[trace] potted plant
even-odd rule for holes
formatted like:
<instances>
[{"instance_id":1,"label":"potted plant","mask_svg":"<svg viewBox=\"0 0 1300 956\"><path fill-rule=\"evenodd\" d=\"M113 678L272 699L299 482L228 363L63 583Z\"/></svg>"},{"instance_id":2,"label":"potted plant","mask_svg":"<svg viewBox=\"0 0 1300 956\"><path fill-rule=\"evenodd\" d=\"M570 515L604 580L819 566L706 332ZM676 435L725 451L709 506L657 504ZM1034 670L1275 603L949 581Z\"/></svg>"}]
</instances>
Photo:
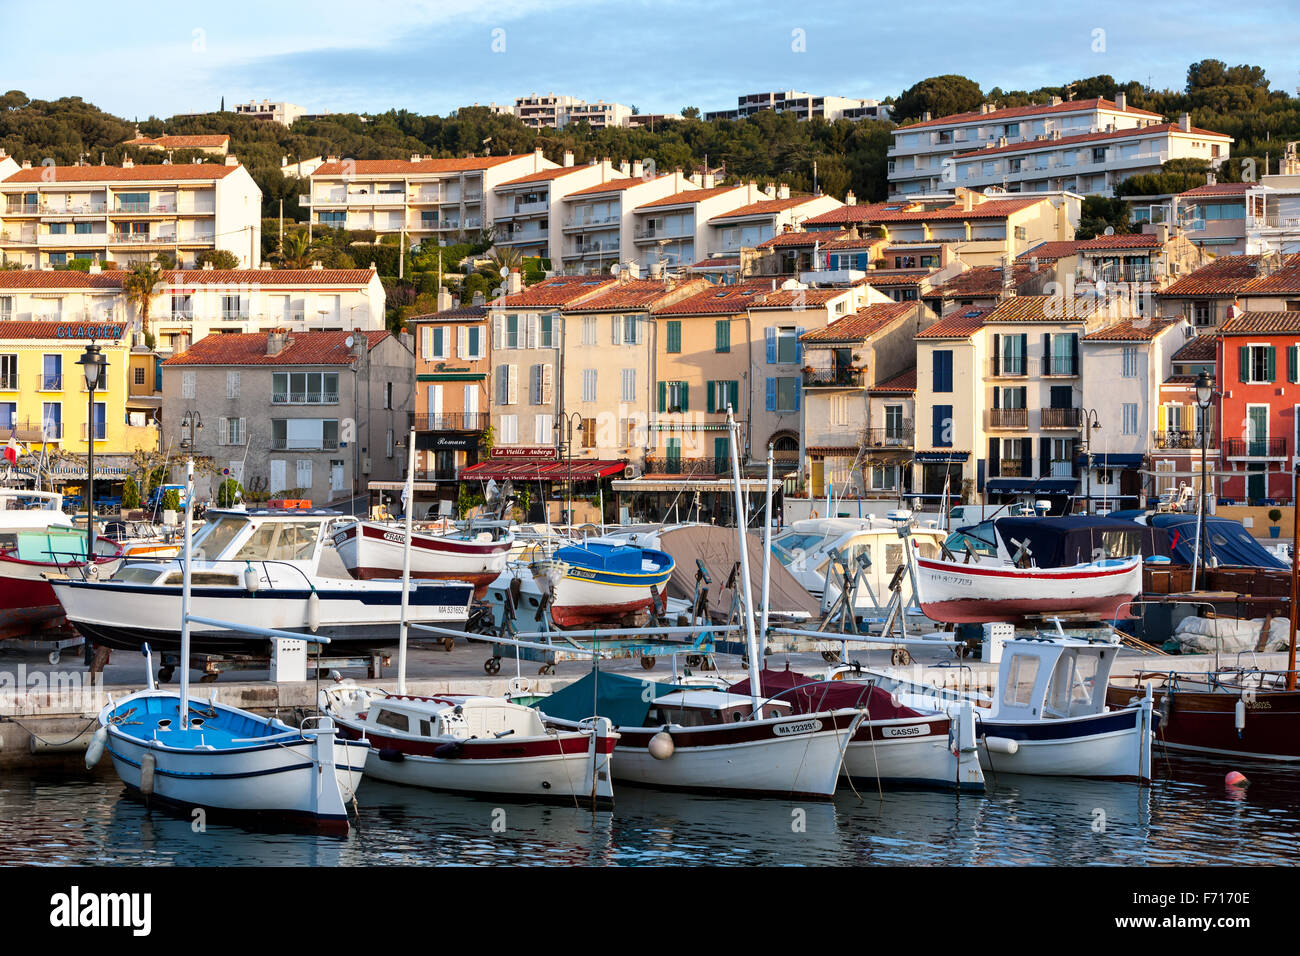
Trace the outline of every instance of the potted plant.
<instances>
[{"instance_id":1,"label":"potted plant","mask_svg":"<svg viewBox=\"0 0 1300 956\"><path fill-rule=\"evenodd\" d=\"M1279 538L1281 529L1279 523L1282 517L1282 512L1276 507L1268 510L1268 517L1271 523L1269 530L1270 538Z\"/></svg>"}]
</instances>

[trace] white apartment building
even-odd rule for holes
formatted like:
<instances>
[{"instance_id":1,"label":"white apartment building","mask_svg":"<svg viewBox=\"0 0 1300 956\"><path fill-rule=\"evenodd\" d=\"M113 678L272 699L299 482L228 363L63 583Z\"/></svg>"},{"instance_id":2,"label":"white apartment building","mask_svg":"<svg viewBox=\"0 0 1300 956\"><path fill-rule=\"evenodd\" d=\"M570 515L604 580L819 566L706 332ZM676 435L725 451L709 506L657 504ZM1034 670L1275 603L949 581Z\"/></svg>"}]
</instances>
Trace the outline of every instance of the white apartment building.
<instances>
[{"instance_id":1,"label":"white apartment building","mask_svg":"<svg viewBox=\"0 0 1300 956\"><path fill-rule=\"evenodd\" d=\"M332 156L310 175L311 192L299 198L300 206L309 211L309 221L314 227L373 230L381 234L406 234L413 246L428 240L452 240L460 233L477 231L492 225L493 192L499 184L555 166L538 149L531 154L438 159L413 155L409 160L341 160Z\"/></svg>"},{"instance_id":2,"label":"white apartment building","mask_svg":"<svg viewBox=\"0 0 1300 956\"><path fill-rule=\"evenodd\" d=\"M1260 183L1246 190L1246 230L1245 253L1252 254L1277 253L1287 255L1300 252L1300 157L1297 153L1297 142L1289 142L1286 146L1279 174L1263 176Z\"/></svg>"},{"instance_id":3,"label":"white apartment building","mask_svg":"<svg viewBox=\"0 0 1300 956\"><path fill-rule=\"evenodd\" d=\"M260 102L254 101L234 105L234 113L251 118L276 122L289 127L296 119L300 118L306 114L306 110L298 105L286 102L273 102L266 99Z\"/></svg>"},{"instance_id":4,"label":"white apartment building","mask_svg":"<svg viewBox=\"0 0 1300 956\"><path fill-rule=\"evenodd\" d=\"M982 149L959 153L952 159L956 185L977 189L996 185L1011 193L1065 190L1083 195L1113 196L1114 186L1131 176L1158 173L1169 159L1203 159L1215 165L1227 158L1232 137L1191 126L1188 114L1183 114L1178 124L1156 124L1135 128L1062 136L1054 132L1043 140L1011 144L990 142Z\"/></svg>"},{"instance_id":5,"label":"white apartment building","mask_svg":"<svg viewBox=\"0 0 1300 956\"><path fill-rule=\"evenodd\" d=\"M594 129L600 129L624 126L633 114L631 108L623 104L599 100L593 103L584 101L574 97L549 93L545 95L534 94L516 99L513 113L527 126L534 129L548 128L560 129L572 123L586 122Z\"/></svg>"},{"instance_id":6,"label":"white apartment building","mask_svg":"<svg viewBox=\"0 0 1300 956\"><path fill-rule=\"evenodd\" d=\"M499 248L516 248L522 256L541 256L558 265L562 257L564 232L560 227L565 211L564 200L574 192L615 179L616 171L608 161L575 167L572 153L565 151L562 166L542 170L499 184L493 192L494 212L494 243Z\"/></svg>"},{"instance_id":7,"label":"white apartment building","mask_svg":"<svg viewBox=\"0 0 1300 956\"><path fill-rule=\"evenodd\" d=\"M761 194L747 202L709 219L708 224L710 231L707 241L707 254L712 258L739 256L741 248L752 248L784 231L788 225L792 230L801 227L804 221L828 212L844 204L829 195L809 196L791 196L788 186L768 184ZM752 194L756 187L751 183L749 187Z\"/></svg>"},{"instance_id":8,"label":"white apartment building","mask_svg":"<svg viewBox=\"0 0 1300 956\"><path fill-rule=\"evenodd\" d=\"M167 252L183 267L192 266L200 251L218 249L234 253L243 268L255 267L260 261L262 193L246 169L232 156L224 164L196 163L187 164L135 165L129 159L120 166L23 166L0 181L0 259L28 268L53 268L79 258L126 267Z\"/></svg>"},{"instance_id":9,"label":"white apartment building","mask_svg":"<svg viewBox=\"0 0 1300 956\"><path fill-rule=\"evenodd\" d=\"M562 225L563 239L561 258L563 272L570 274L607 274L613 264L634 264L639 267L647 267L635 242L635 217L631 212L646 202L683 192L696 186L680 170L656 177L643 169L641 162L631 164L623 163L619 168L619 178L578 190L565 197Z\"/></svg>"},{"instance_id":10,"label":"white apartment building","mask_svg":"<svg viewBox=\"0 0 1300 956\"><path fill-rule=\"evenodd\" d=\"M712 177L705 177L700 188L693 188L645 203L633 209L633 242L636 258L651 267L661 263L668 268L681 268L691 265L708 254L712 234L711 219L761 198L754 185L712 186Z\"/></svg>"},{"instance_id":11,"label":"white apartment building","mask_svg":"<svg viewBox=\"0 0 1300 956\"><path fill-rule=\"evenodd\" d=\"M890 107L876 100L829 96L821 96L799 91L790 90L739 95L737 109L706 112L703 116L707 122L717 119L741 119L765 110L793 113L799 121L818 118L830 121L837 119L868 119L889 120Z\"/></svg>"},{"instance_id":12,"label":"white apartment building","mask_svg":"<svg viewBox=\"0 0 1300 956\"><path fill-rule=\"evenodd\" d=\"M1112 101L1099 98L1065 102L1054 96L1050 103L1000 109L984 103L979 110L932 119L927 115L922 121L897 128L893 133L894 142L887 155L891 197L948 190L957 182L951 161L957 154L970 152L991 143L1006 145L1039 142L1054 135L1060 138L1164 123L1160 114L1128 107L1122 92Z\"/></svg>"}]
</instances>

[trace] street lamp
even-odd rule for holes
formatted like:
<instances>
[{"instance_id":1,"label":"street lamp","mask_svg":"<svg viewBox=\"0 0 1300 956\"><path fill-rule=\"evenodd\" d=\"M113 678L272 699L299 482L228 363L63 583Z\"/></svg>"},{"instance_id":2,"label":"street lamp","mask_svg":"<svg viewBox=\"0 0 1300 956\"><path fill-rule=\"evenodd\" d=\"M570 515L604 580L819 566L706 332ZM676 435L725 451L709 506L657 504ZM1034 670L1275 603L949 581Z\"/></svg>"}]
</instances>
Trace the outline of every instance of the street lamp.
<instances>
[{"instance_id":1,"label":"street lamp","mask_svg":"<svg viewBox=\"0 0 1300 956\"><path fill-rule=\"evenodd\" d=\"M1086 489L1085 514L1090 514L1092 509L1091 492L1091 477L1094 461L1094 457L1091 446L1091 430L1102 428L1098 413L1096 409L1082 409L1084 419L1083 424L1085 431L1086 471Z\"/></svg>"},{"instance_id":2,"label":"street lamp","mask_svg":"<svg viewBox=\"0 0 1300 956\"><path fill-rule=\"evenodd\" d=\"M86 350L76 362L83 367L88 394L87 451L87 552L86 559L88 568L95 552L94 497L93 481L94 477L95 408L94 395L103 378L107 363L106 358L92 339Z\"/></svg>"},{"instance_id":3,"label":"street lamp","mask_svg":"<svg viewBox=\"0 0 1300 956\"><path fill-rule=\"evenodd\" d=\"M574 426L572 421L577 420L577 431L582 434L585 426L581 412L575 411L561 416L560 420L556 422L555 427L559 434L560 444L565 453L567 462L566 485L566 511L568 515L569 524L572 525L571 498L573 480L572 475L572 451Z\"/></svg>"},{"instance_id":4,"label":"street lamp","mask_svg":"<svg viewBox=\"0 0 1300 956\"><path fill-rule=\"evenodd\" d=\"M1203 564L1206 549L1204 516L1207 505L1206 501L1208 430L1208 412L1213 396L1213 381L1207 372L1201 371L1195 382L1196 401L1201 413L1200 429L1201 447L1201 471L1200 498L1198 510L1198 547L1196 561L1198 567Z\"/></svg>"},{"instance_id":5,"label":"street lamp","mask_svg":"<svg viewBox=\"0 0 1300 956\"><path fill-rule=\"evenodd\" d=\"M182 439L182 447L189 449L192 454L195 446L195 431L203 428L201 414L197 411L191 410L184 413L180 422L181 430L188 430L189 435L188 439Z\"/></svg>"}]
</instances>

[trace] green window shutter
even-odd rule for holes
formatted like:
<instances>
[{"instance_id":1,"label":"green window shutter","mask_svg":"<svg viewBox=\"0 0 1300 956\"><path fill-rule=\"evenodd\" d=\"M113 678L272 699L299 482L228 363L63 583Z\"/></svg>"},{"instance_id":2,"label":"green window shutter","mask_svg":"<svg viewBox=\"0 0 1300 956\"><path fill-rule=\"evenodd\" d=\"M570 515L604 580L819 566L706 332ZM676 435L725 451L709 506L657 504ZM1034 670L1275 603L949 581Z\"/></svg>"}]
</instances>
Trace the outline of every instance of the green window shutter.
<instances>
[{"instance_id":1,"label":"green window shutter","mask_svg":"<svg viewBox=\"0 0 1300 956\"><path fill-rule=\"evenodd\" d=\"M1276 377L1275 371L1276 349L1273 345L1265 347L1265 381L1271 383L1275 381Z\"/></svg>"},{"instance_id":2,"label":"green window shutter","mask_svg":"<svg viewBox=\"0 0 1300 956\"><path fill-rule=\"evenodd\" d=\"M726 353L730 351L730 320L724 319L715 321L715 351L721 353Z\"/></svg>"},{"instance_id":3,"label":"green window shutter","mask_svg":"<svg viewBox=\"0 0 1300 956\"><path fill-rule=\"evenodd\" d=\"M664 380L658 383L658 411L663 414L666 410L667 384Z\"/></svg>"},{"instance_id":4,"label":"green window shutter","mask_svg":"<svg viewBox=\"0 0 1300 956\"><path fill-rule=\"evenodd\" d=\"M739 413L738 400L738 381L732 380L727 383L727 390L728 400L734 412Z\"/></svg>"},{"instance_id":5,"label":"green window shutter","mask_svg":"<svg viewBox=\"0 0 1300 956\"><path fill-rule=\"evenodd\" d=\"M681 349L681 322L676 320L667 322L667 352L672 353L680 353Z\"/></svg>"},{"instance_id":6,"label":"green window shutter","mask_svg":"<svg viewBox=\"0 0 1300 956\"><path fill-rule=\"evenodd\" d=\"M1292 383L1297 383L1297 346L1293 345L1287 348L1288 369L1288 381Z\"/></svg>"},{"instance_id":7,"label":"green window shutter","mask_svg":"<svg viewBox=\"0 0 1300 956\"><path fill-rule=\"evenodd\" d=\"M712 413L716 411L715 395L716 389L718 383L714 382L709 382L706 387L707 397L707 412Z\"/></svg>"},{"instance_id":8,"label":"green window shutter","mask_svg":"<svg viewBox=\"0 0 1300 956\"><path fill-rule=\"evenodd\" d=\"M1246 383L1250 382L1249 373L1250 366L1249 355L1249 349L1246 345L1239 347L1239 381Z\"/></svg>"},{"instance_id":9,"label":"green window shutter","mask_svg":"<svg viewBox=\"0 0 1300 956\"><path fill-rule=\"evenodd\" d=\"M688 396L689 398L689 386L687 382L679 382L680 396L680 410L686 413L689 409Z\"/></svg>"},{"instance_id":10,"label":"green window shutter","mask_svg":"<svg viewBox=\"0 0 1300 956\"><path fill-rule=\"evenodd\" d=\"M714 461L721 462L729 460L730 455L729 438L725 437L714 437Z\"/></svg>"}]
</instances>

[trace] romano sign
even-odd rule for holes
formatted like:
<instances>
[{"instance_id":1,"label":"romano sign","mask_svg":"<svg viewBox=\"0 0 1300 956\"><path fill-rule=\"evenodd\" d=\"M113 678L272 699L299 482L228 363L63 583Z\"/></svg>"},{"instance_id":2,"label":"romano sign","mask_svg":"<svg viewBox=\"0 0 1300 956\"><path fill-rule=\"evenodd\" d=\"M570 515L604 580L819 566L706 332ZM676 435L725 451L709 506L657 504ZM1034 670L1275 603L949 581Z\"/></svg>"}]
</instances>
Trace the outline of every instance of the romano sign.
<instances>
[{"instance_id":1,"label":"romano sign","mask_svg":"<svg viewBox=\"0 0 1300 956\"><path fill-rule=\"evenodd\" d=\"M416 449L424 451L471 451L477 448L480 439L475 435L461 435L432 432L416 432Z\"/></svg>"}]
</instances>

